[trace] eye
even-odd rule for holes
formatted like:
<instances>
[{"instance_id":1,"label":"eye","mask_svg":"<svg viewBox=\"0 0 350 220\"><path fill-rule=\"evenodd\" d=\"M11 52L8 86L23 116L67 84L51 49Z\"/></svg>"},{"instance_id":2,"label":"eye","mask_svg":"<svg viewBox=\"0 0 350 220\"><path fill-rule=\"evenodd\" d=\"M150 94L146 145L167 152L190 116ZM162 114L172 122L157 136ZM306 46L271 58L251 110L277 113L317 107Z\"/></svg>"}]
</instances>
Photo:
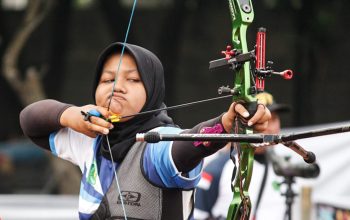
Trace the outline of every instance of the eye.
<instances>
[{"instance_id":1,"label":"eye","mask_svg":"<svg viewBox=\"0 0 350 220\"><path fill-rule=\"evenodd\" d=\"M107 79L102 81L104 83L114 83L115 80L113 79Z\"/></svg>"},{"instance_id":2,"label":"eye","mask_svg":"<svg viewBox=\"0 0 350 220\"><path fill-rule=\"evenodd\" d=\"M130 82L134 82L137 83L142 81L138 78L128 78L127 80Z\"/></svg>"}]
</instances>

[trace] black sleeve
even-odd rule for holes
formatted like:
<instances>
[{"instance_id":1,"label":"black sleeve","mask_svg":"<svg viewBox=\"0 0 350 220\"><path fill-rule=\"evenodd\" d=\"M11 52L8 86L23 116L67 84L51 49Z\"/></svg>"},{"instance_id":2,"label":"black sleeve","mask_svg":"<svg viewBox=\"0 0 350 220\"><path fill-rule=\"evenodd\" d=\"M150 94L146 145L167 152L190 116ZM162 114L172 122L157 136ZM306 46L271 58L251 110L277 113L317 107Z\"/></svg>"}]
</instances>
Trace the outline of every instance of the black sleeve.
<instances>
[{"instance_id":1,"label":"black sleeve","mask_svg":"<svg viewBox=\"0 0 350 220\"><path fill-rule=\"evenodd\" d=\"M210 146L205 146L202 144L195 146L193 142L187 141L177 141L173 143L172 152L172 156L175 164L177 168L180 172L184 172L186 173L196 167L203 158L208 156L214 153L226 145L226 142L214 142L210 143ZM222 115L218 117L205 122L200 123L193 128L189 130L184 131L183 133L201 133L201 130L205 127L212 127L218 125L223 127L221 121ZM226 133L224 129L223 129L222 133Z\"/></svg>"},{"instance_id":2,"label":"black sleeve","mask_svg":"<svg viewBox=\"0 0 350 220\"><path fill-rule=\"evenodd\" d=\"M49 134L62 128L60 123L60 119L61 115L67 108L73 106L68 104L62 103L55 100L48 99L36 102L31 104L22 110L20 114L20 125L22 129L24 134L30 138L34 143L46 149L50 150L49 143Z\"/></svg>"}]
</instances>

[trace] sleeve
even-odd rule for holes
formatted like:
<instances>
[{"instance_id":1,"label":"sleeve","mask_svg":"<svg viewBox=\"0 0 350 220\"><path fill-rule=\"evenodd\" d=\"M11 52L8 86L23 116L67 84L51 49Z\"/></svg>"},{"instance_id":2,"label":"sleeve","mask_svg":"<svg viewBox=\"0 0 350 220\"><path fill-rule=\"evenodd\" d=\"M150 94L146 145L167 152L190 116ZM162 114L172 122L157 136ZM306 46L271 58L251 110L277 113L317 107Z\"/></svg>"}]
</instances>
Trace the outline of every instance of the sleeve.
<instances>
[{"instance_id":1,"label":"sleeve","mask_svg":"<svg viewBox=\"0 0 350 220\"><path fill-rule=\"evenodd\" d=\"M200 161L204 158L216 152L227 144L224 142L205 142L175 141L172 148L172 153L174 161L178 170L183 172L187 172L197 166ZM218 117L201 123L189 130L184 131L183 133L226 133L221 122L222 115Z\"/></svg>"},{"instance_id":2,"label":"sleeve","mask_svg":"<svg viewBox=\"0 0 350 220\"><path fill-rule=\"evenodd\" d=\"M36 102L29 105L21 111L20 116L20 124L24 134L31 139L34 143L43 148L49 150L49 136L51 132L57 131L62 128L59 121L62 113L68 108L72 106L72 105L59 102L51 99L47 99Z\"/></svg>"},{"instance_id":3,"label":"sleeve","mask_svg":"<svg viewBox=\"0 0 350 220\"><path fill-rule=\"evenodd\" d=\"M84 167L84 162L89 158L93 157L95 146L99 145L98 144L99 138L91 138L87 136L77 132L69 128L63 128L56 132L51 133L49 137L49 143L52 154L65 160L69 161L78 166L83 173Z\"/></svg>"},{"instance_id":4,"label":"sleeve","mask_svg":"<svg viewBox=\"0 0 350 220\"><path fill-rule=\"evenodd\" d=\"M156 185L160 187L171 188L192 189L196 186L200 179L200 175L202 168L202 162L198 163L194 168L185 174L179 171L175 165L172 155L171 151L172 151L173 142L160 142L155 144L147 144L143 155L142 162L142 166L145 177L151 182ZM163 133L179 134L182 130L178 128L170 127L162 127L152 131Z\"/></svg>"}]
</instances>

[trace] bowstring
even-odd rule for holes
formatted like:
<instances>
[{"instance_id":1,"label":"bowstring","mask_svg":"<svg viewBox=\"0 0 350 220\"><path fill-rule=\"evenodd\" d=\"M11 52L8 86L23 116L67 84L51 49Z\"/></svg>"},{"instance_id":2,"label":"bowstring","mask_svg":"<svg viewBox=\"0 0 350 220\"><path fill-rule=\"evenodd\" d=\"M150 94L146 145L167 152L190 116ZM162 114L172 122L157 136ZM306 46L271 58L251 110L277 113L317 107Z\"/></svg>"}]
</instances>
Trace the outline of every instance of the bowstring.
<instances>
[{"instance_id":1,"label":"bowstring","mask_svg":"<svg viewBox=\"0 0 350 220\"><path fill-rule=\"evenodd\" d=\"M136 9L137 0L134 0L133 6L132 9L130 16L128 25L124 40L123 45L121 52L121 53L117 68L117 72L116 72L114 81L111 93L111 95L107 110L108 110L109 112L114 90L118 79L118 75L120 70L120 65L121 67L122 60L125 50L126 44L130 29L132 21L132 19L134 15L135 7Z\"/></svg>"},{"instance_id":2,"label":"bowstring","mask_svg":"<svg viewBox=\"0 0 350 220\"><path fill-rule=\"evenodd\" d=\"M134 16L134 12L136 7L137 1L138 0L134 0L130 16L127 29L124 40L123 45L121 52L120 58L118 63L117 70L115 76L114 82L112 88L111 94L107 110L108 112L110 109L110 107L113 96L114 90L117 82L121 64L125 49L127 40L129 34L133 16ZM119 183L114 160L110 144L109 139L107 134L106 136L107 144L108 146L112 164L114 174L118 192L122 207L124 216L124 219L127 220L126 210L121 192L121 189Z\"/></svg>"}]
</instances>

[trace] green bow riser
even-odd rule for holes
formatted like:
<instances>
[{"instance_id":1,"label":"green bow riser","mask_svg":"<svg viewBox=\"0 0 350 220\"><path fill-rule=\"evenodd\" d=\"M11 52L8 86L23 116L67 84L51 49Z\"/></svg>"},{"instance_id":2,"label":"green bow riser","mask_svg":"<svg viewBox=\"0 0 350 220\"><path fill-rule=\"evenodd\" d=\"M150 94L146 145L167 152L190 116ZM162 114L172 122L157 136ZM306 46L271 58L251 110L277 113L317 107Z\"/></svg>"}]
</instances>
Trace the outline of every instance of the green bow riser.
<instances>
[{"instance_id":1,"label":"green bow riser","mask_svg":"<svg viewBox=\"0 0 350 220\"><path fill-rule=\"evenodd\" d=\"M236 174L235 182L232 186L233 194L233 199L230 205L227 217L228 220L248 219L251 211L251 204L248 192L253 170L254 150L248 143L239 143L238 149L240 154L240 158L237 175ZM252 4L250 0L229 0L229 6L232 19L232 37L233 47L242 53L248 53L248 50L246 36L248 25L251 24L254 18L254 14ZM234 86L235 90L239 91L237 95L234 96L233 101L244 101L246 108L256 108L256 98L254 97L252 89L254 85L252 85L250 62L244 62L239 70L235 72L235 77ZM246 134L251 134L253 133L252 129L246 127L241 124L239 126L239 133Z\"/></svg>"}]
</instances>

